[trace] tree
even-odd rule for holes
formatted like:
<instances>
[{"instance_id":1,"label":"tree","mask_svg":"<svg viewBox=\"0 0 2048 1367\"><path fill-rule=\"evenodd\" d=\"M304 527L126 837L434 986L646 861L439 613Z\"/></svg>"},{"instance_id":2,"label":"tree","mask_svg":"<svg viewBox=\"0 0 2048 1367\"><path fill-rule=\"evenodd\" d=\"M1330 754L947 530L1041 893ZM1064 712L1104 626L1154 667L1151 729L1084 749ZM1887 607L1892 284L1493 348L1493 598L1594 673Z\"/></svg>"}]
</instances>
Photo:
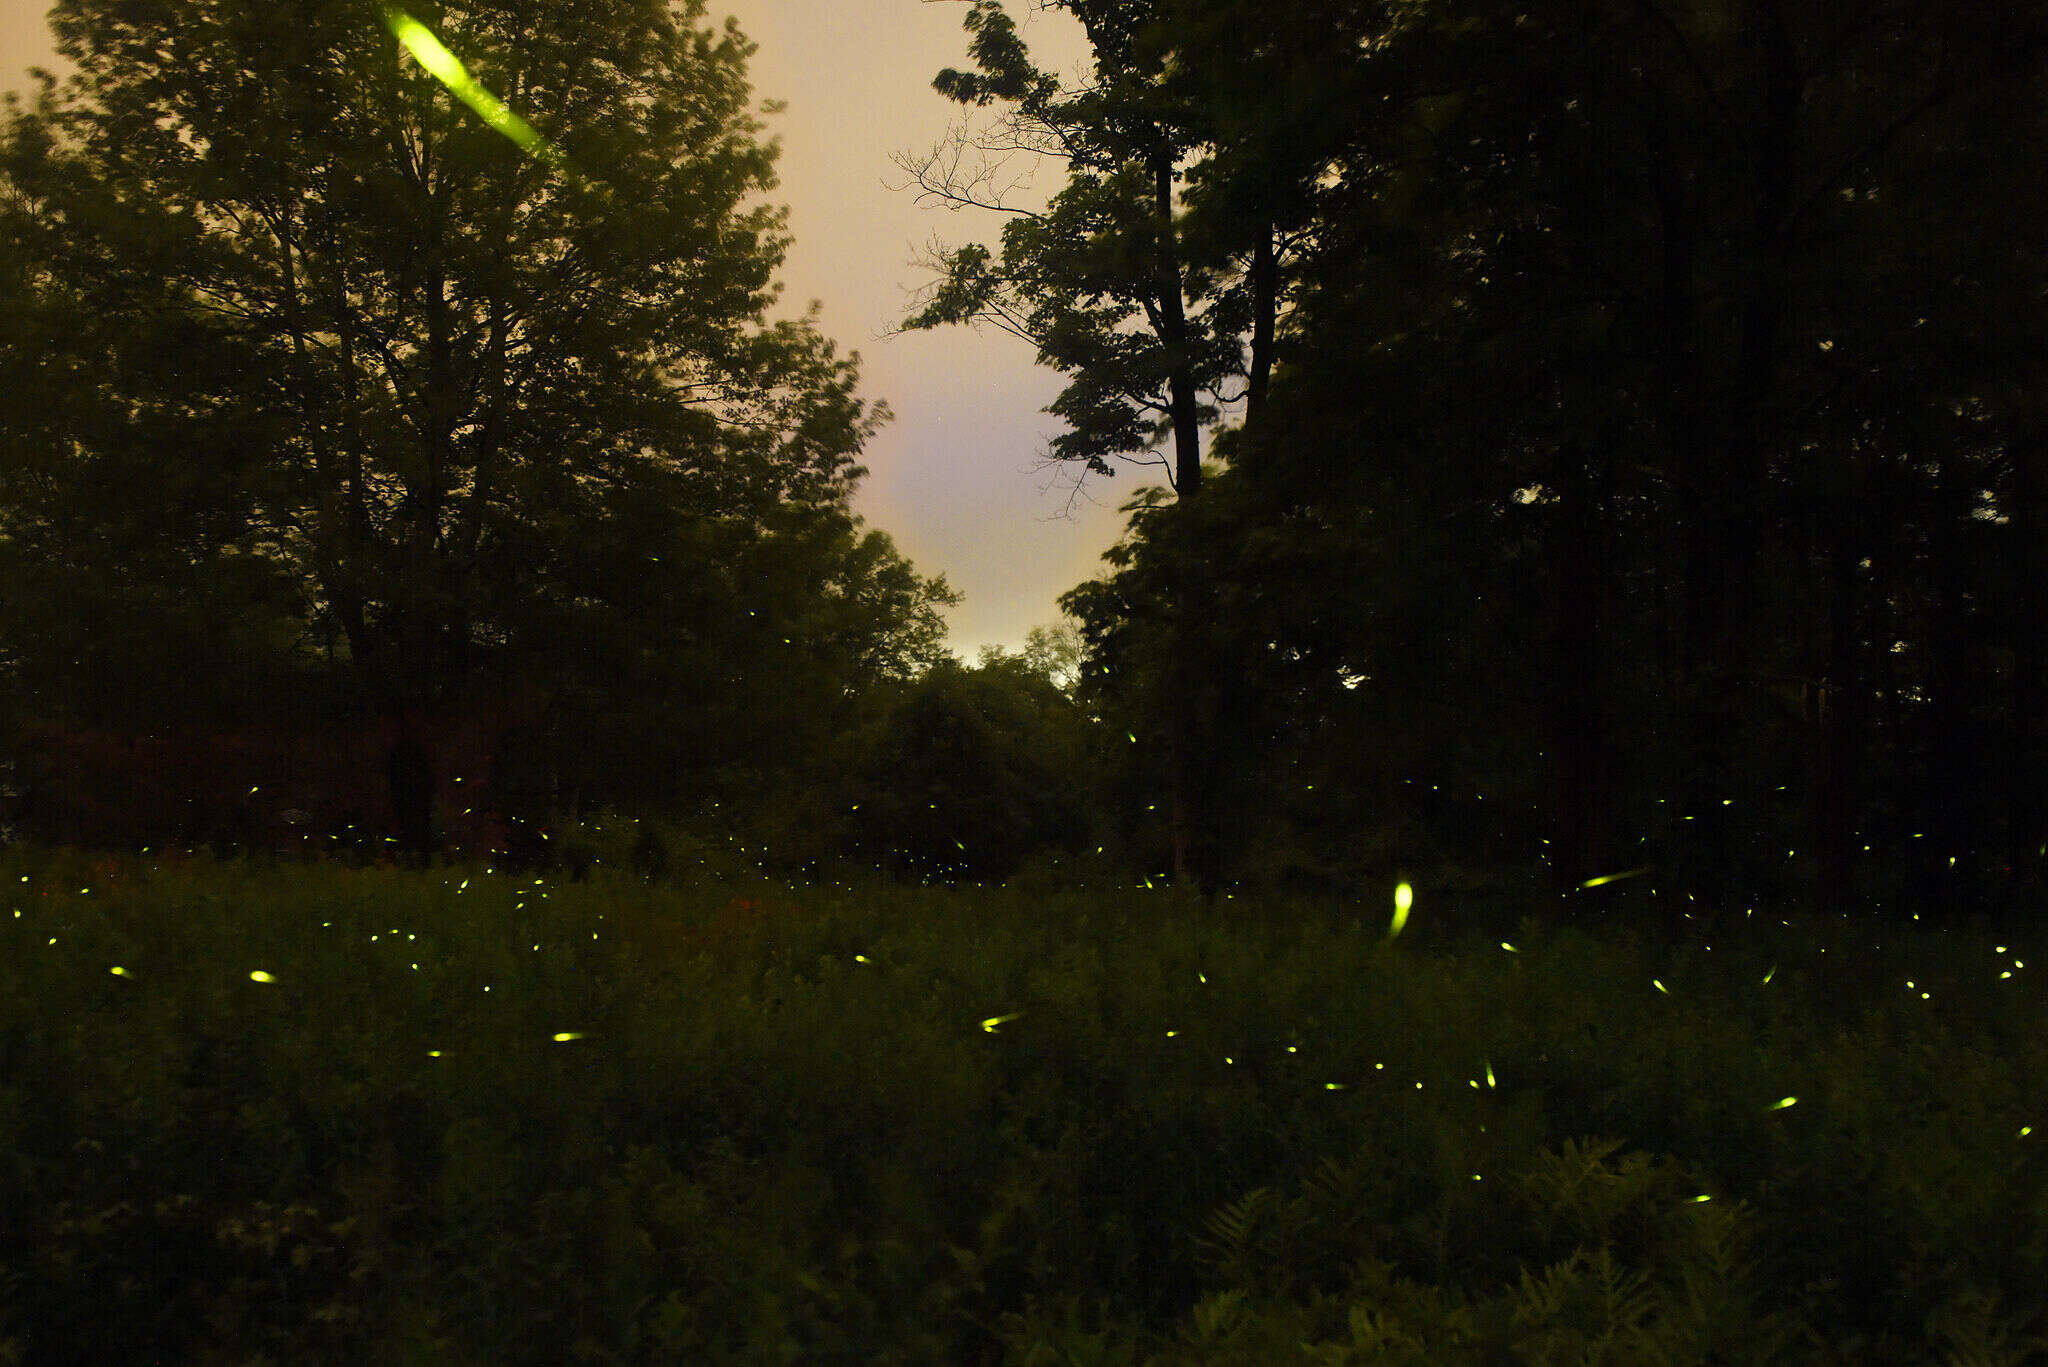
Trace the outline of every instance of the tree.
<instances>
[{"instance_id":1,"label":"tree","mask_svg":"<svg viewBox=\"0 0 2048 1367\"><path fill-rule=\"evenodd\" d=\"M806 322L767 322L784 245L782 212L756 201L775 184L744 74L751 47L734 26L704 28L702 1L610 0L573 11L525 0L374 13L353 0L312 0L290 14L236 0L64 0L52 17L77 82L9 115L4 168L11 316L4 365L36 382L4 415L9 600L72 584L100 648L118 611L152 629L149 644L233 639L241 677L321 675L359 707L436 701L508 674L650 707L616 690L670 682L650 661L670 647L727 650L710 690L736 711L762 658L815 643L735 628L766 609L745 574L778 547L807 546L796 614L839 633L809 664L888 670L925 651L945 586L919 579L845 511L860 448L887 412L856 397L857 370ZM11 635L7 653L52 709L100 662ZM520 144L490 108L482 89L540 131ZM173 713L182 703L160 691L137 705Z\"/></svg>"},{"instance_id":2,"label":"tree","mask_svg":"<svg viewBox=\"0 0 2048 1367\"><path fill-rule=\"evenodd\" d=\"M976 0L965 19L976 71L942 70L933 87L964 106L1005 106L992 128L978 135L963 127L950 145L898 160L925 201L1008 212L999 255L980 243L934 253L939 275L906 328L986 322L1032 343L1041 362L1072 378L1049 410L1068 426L1051 444L1051 455L1106 477L1115 458L1138 458L1170 443L1166 477L1181 501L1196 498L1203 479L1203 433L1235 402L1264 400L1279 292L1272 197L1253 196L1248 222L1240 202L1212 193L1213 210L1194 237L1183 220L1222 102L1199 103L1174 77L1180 7L1150 0L1061 0L1087 32L1095 67L1093 84L1073 89L1035 66L1000 0ZM1214 873L1199 832L1206 826L1198 771L1212 742L1191 699L1201 682L1178 668L1161 677L1156 706L1164 723L1176 880L1213 890ZM998 187L1003 157L1026 153L1065 162L1066 182L1042 213L1006 204ZM1176 597L1168 624L1201 616L1201 602Z\"/></svg>"},{"instance_id":3,"label":"tree","mask_svg":"<svg viewBox=\"0 0 2048 1367\"><path fill-rule=\"evenodd\" d=\"M1178 241L1179 188L1188 149L1183 130L1160 94L1161 54L1145 43L1152 5L1063 3L1086 26L1096 66L1097 84L1075 91L1035 66L1000 0L975 0L964 21L977 71L943 70L932 84L942 94L968 107L1009 106L990 134L978 139L965 129L927 155L897 157L923 201L1007 212L1000 257L979 243L941 252L934 263L941 272L905 328L986 322L1033 344L1041 362L1073 378L1049 410L1069 425L1052 443L1052 455L1107 476L1112 458L1137 456L1170 440L1169 482L1188 497L1200 486L1202 425L1215 418L1218 389L1240 363L1233 346L1220 346L1199 310L1208 285L1190 270ZM1018 152L1065 162L1066 183L1043 212L1008 205L994 184L1002 168L986 159ZM964 165L970 151L984 160Z\"/></svg>"},{"instance_id":4,"label":"tree","mask_svg":"<svg viewBox=\"0 0 2048 1367\"><path fill-rule=\"evenodd\" d=\"M1265 418L1234 441L1198 515L1147 509L1109 576L1068 599L1086 625L1099 688L1140 678L1167 576L1207 574L1210 665L1257 695L1229 705L1254 737L1274 719L1374 768L1348 778L1359 812L1386 774L1543 806L1555 880L1567 889L1638 863L1645 840L1665 839L1683 883L1705 896L1792 885L1785 852L1823 850L1822 888L1842 883L1849 836L1879 819L1946 835L1937 858L1981 852L1990 812L1957 796L1989 790L1992 725L2038 754L2039 690L2015 661L2038 658L2037 634L2005 609L2038 557L2011 521L2037 517L2040 245L1996 168L2027 162L2038 146L2041 27L1927 5L1648 4L1379 7L1332 0L1249 14L1221 0L1190 0L1174 46L1178 90L1229 91L1287 29L1289 46L1325 54L1299 140L1280 150L1253 118L1214 118L1213 175L1296 187L1305 212ZM2021 830L2035 786L2009 773L2007 805ZM1270 775L1297 761L1284 745L1245 759ZM1888 814L1877 797L1901 786L1920 794Z\"/></svg>"},{"instance_id":5,"label":"tree","mask_svg":"<svg viewBox=\"0 0 2048 1367\"><path fill-rule=\"evenodd\" d=\"M779 805L784 818L767 843L770 848L879 867L903 877L994 880L1011 876L1033 856L1075 855L1091 824L1083 775L1088 726L1054 676L1057 660L1041 651L1010 655L992 648L972 667L947 659L913 679L877 692L861 720L835 745L836 771Z\"/></svg>"}]
</instances>

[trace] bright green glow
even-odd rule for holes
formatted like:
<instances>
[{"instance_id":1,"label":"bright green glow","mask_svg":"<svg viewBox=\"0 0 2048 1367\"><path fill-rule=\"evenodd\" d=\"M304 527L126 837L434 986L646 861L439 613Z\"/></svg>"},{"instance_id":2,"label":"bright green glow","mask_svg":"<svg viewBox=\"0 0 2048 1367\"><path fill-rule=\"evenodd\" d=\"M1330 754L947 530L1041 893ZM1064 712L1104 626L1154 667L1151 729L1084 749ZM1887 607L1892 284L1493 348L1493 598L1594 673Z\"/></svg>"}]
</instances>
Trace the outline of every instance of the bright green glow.
<instances>
[{"instance_id":1,"label":"bright green glow","mask_svg":"<svg viewBox=\"0 0 2048 1367\"><path fill-rule=\"evenodd\" d=\"M109 969L111 975L122 976L127 977L132 976L127 968L120 966L115 966Z\"/></svg>"},{"instance_id":2,"label":"bright green glow","mask_svg":"<svg viewBox=\"0 0 2048 1367\"><path fill-rule=\"evenodd\" d=\"M275 982L274 976L265 971L258 970L250 972L250 980L260 983L271 983Z\"/></svg>"},{"instance_id":3,"label":"bright green glow","mask_svg":"<svg viewBox=\"0 0 2048 1367\"><path fill-rule=\"evenodd\" d=\"M1774 964L1762 981L1765 986L1769 983L1774 975L1776 966Z\"/></svg>"},{"instance_id":4,"label":"bright green glow","mask_svg":"<svg viewBox=\"0 0 2048 1367\"><path fill-rule=\"evenodd\" d=\"M552 1037L555 1042L565 1042L580 1039L585 1037L582 1032L558 1032Z\"/></svg>"},{"instance_id":5,"label":"bright green glow","mask_svg":"<svg viewBox=\"0 0 2048 1367\"><path fill-rule=\"evenodd\" d=\"M1796 1096L1787 1096L1772 1105L1771 1110L1780 1110L1788 1108L1795 1104L1797 1100Z\"/></svg>"},{"instance_id":6,"label":"bright green glow","mask_svg":"<svg viewBox=\"0 0 2048 1367\"><path fill-rule=\"evenodd\" d=\"M997 1027L1007 1022L1020 1018L1021 1013L1012 1013L985 1019L981 1022L981 1027L985 1032L994 1033Z\"/></svg>"},{"instance_id":7,"label":"bright green glow","mask_svg":"<svg viewBox=\"0 0 2048 1367\"><path fill-rule=\"evenodd\" d=\"M1398 935L1404 927L1413 904L1413 891L1410 883L1402 882L1397 885L1394 895L1395 911L1391 926L1389 939Z\"/></svg>"},{"instance_id":8,"label":"bright green glow","mask_svg":"<svg viewBox=\"0 0 2048 1367\"><path fill-rule=\"evenodd\" d=\"M1598 876L1586 881L1581 885L1583 889L1588 889L1647 873L1650 869L1646 866L1614 874Z\"/></svg>"},{"instance_id":9,"label":"bright green glow","mask_svg":"<svg viewBox=\"0 0 2048 1367\"><path fill-rule=\"evenodd\" d=\"M1496 1080L1488 1062L1485 1068L1486 1085L1490 1088L1496 1087Z\"/></svg>"},{"instance_id":10,"label":"bright green glow","mask_svg":"<svg viewBox=\"0 0 2048 1367\"><path fill-rule=\"evenodd\" d=\"M561 157L530 125L472 78L461 61L426 27L396 7L386 7L386 21L399 41L429 73L442 82L454 95L472 108L484 121L530 154L552 163L558 163Z\"/></svg>"},{"instance_id":11,"label":"bright green glow","mask_svg":"<svg viewBox=\"0 0 2048 1367\"><path fill-rule=\"evenodd\" d=\"M1662 984L1660 980L1652 978L1653 986L1661 993L1668 994L1668 989Z\"/></svg>"}]
</instances>

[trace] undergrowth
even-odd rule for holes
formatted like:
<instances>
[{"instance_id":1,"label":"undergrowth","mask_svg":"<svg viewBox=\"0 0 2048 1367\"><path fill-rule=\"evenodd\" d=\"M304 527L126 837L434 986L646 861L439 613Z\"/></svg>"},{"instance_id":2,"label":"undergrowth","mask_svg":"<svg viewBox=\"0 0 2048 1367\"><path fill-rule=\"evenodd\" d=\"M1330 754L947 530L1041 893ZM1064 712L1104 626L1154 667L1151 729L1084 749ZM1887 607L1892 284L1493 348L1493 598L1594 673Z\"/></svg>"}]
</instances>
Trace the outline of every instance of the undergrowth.
<instances>
[{"instance_id":1,"label":"undergrowth","mask_svg":"<svg viewBox=\"0 0 2048 1367\"><path fill-rule=\"evenodd\" d=\"M1165 892L779 884L735 851L668 840L672 880L634 875L631 831L609 834L589 882L453 868L422 872L6 850L0 869L0 1361L1353 1363L2024 1363L2046 1349L2048 1012L2019 932L1808 923L1755 910L1717 925L1524 915L1511 925L1423 902L1391 941L1381 891L1355 905L1183 900Z\"/></svg>"}]
</instances>

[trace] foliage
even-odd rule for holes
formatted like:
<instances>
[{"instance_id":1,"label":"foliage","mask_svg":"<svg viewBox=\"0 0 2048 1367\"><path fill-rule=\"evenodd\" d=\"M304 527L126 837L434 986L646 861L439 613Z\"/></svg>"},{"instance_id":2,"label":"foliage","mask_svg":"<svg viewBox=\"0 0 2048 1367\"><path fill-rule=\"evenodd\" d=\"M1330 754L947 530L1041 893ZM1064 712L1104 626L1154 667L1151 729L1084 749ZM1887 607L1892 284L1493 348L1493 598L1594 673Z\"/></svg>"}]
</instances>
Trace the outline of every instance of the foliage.
<instances>
[{"instance_id":1,"label":"foliage","mask_svg":"<svg viewBox=\"0 0 2048 1367\"><path fill-rule=\"evenodd\" d=\"M1032 343L1041 362L1071 378L1049 409L1067 428L1050 444L1053 457L1108 476L1113 458L1131 458L1172 441L1168 478L1188 497L1200 481L1200 429L1217 418L1228 380L1243 373L1239 339L1211 278L1189 260L1176 221L1178 190L1197 142L1159 86L1164 51L1151 40L1158 5L1062 3L1086 28L1094 62L1093 80L1072 88L1034 65L1001 0L975 0L964 18L976 71L942 70L932 84L939 93L967 107L1003 104L1008 109L984 135L958 134L985 158L1024 152L1064 162L1065 182L1042 213L1004 204L994 186L997 166L963 164L964 146L898 159L923 199L959 208L971 205L1009 212L999 253L980 243L934 253L938 274L905 328L988 323Z\"/></svg>"},{"instance_id":2,"label":"foliage","mask_svg":"<svg viewBox=\"0 0 2048 1367\"><path fill-rule=\"evenodd\" d=\"M1259 417L1215 442L1228 467L1207 482L1200 512L1139 506L1109 572L1066 600L1088 631L1096 702L1130 721L1186 709L1225 791L1259 795L1254 816L1210 814L1225 866L1329 878L1347 845L1416 847L1396 785L1503 801L1510 820L1424 815L1429 836L1458 865L1526 860L1539 837L1558 887L1645 865L1716 904L1765 890L1849 906L1873 896L1968 907L2041 860L2039 633L2031 628L2042 485L2035 345L1963 341L2038 333L2041 256L1998 168L2039 154L2038 85L2048 31L1929 6L1639 5L1268 6L1191 0L1145 10L1163 73L1153 99L1208 136L1179 229L1184 240L1244 243L1246 221L1294 224L1281 281L1271 396ZM1340 761L1315 776L1288 736ZM1321 54L1299 83L1279 79L1299 53Z\"/></svg>"},{"instance_id":3,"label":"foliage","mask_svg":"<svg viewBox=\"0 0 2048 1367\"><path fill-rule=\"evenodd\" d=\"M1256 1361L1307 1343L1338 1361L1452 1360L1491 1341L1546 1361L1596 1349L1619 1361L1677 1360L1908 1361L1938 1349L2003 1362L2037 1351L2048 1219L2029 1080L2043 1067L2041 1013L1991 970L2038 947L1922 928L1875 950L1821 922L1758 920L1701 946L1663 948L1626 930L1487 925L1424 901L1400 942L1348 904L1198 904L1168 895L781 887L734 864L657 888L605 861L586 885L500 875L171 863L35 847L7 854L0 968L0 1198L16 1215L0 1234L1 1332L25 1361L101 1355L332 1360L419 1355L482 1361L1017 1360ZM633 826L589 837L622 850Z\"/></svg>"},{"instance_id":4,"label":"foliage","mask_svg":"<svg viewBox=\"0 0 2048 1367\"><path fill-rule=\"evenodd\" d=\"M415 16L454 47L473 78L542 128L551 153L528 156L400 51L391 31L357 0L301 5L284 26L266 5L69 1L52 18L78 79L10 112L0 144L7 398L0 402L0 590L8 606L0 666L40 718L129 730L258 714L305 724L311 697L361 716L394 699L446 707L519 681L551 696L557 767L602 772L620 792L674 798L684 771L788 766L859 690L932 659L948 589L919 575L847 509L860 450L887 412L857 396L857 368L804 320L768 320L786 240L771 191L775 150L752 112L743 36L705 25L703 4L617 3L575 13L525 1L429 7Z\"/></svg>"},{"instance_id":5,"label":"foliage","mask_svg":"<svg viewBox=\"0 0 2048 1367\"><path fill-rule=\"evenodd\" d=\"M833 861L916 879L1001 880L1036 855L1076 854L1093 823L1083 782L1091 728L1054 679L1064 660L1055 638L1042 634L1028 652L1013 656L993 647L971 668L948 661L873 698L870 711L835 745L832 777L809 783L777 806L782 819L762 829L763 842L787 862Z\"/></svg>"}]
</instances>

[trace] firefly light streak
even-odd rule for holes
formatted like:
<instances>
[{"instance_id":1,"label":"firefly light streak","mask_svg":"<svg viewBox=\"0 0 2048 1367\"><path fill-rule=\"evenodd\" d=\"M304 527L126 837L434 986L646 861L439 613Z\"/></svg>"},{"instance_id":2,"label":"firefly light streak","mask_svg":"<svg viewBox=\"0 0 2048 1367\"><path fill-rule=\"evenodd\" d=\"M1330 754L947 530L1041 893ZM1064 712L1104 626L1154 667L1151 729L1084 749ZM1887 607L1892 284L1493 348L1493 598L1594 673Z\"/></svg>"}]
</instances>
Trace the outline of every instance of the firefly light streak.
<instances>
[{"instance_id":1,"label":"firefly light streak","mask_svg":"<svg viewBox=\"0 0 2048 1367\"><path fill-rule=\"evenodd\" d=\"M1599 876L1587 880L1580 886L1585 889L1589 889L1641 875L1650 871L1646 866L1622 872Z\"/></svg>"},{"instance_id":2,"label":"firefly light streak","mask_svg":"<svg viewBox=\"0 0 2048 1367\"><path fill-rule=\"evenodd\" d=\"M562 156L523 119L481 85L468 72L463 63L428 28L398 8L385 7L385 21L403 47L429 72L492 127L530 154L552 165L563 165Z\"/></svg>"}]
</instances>

